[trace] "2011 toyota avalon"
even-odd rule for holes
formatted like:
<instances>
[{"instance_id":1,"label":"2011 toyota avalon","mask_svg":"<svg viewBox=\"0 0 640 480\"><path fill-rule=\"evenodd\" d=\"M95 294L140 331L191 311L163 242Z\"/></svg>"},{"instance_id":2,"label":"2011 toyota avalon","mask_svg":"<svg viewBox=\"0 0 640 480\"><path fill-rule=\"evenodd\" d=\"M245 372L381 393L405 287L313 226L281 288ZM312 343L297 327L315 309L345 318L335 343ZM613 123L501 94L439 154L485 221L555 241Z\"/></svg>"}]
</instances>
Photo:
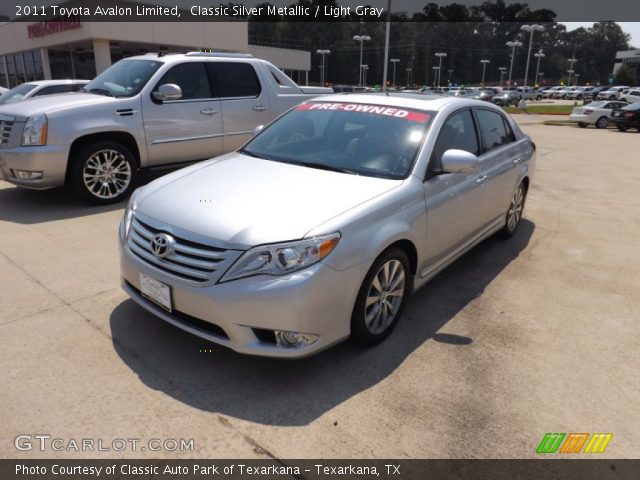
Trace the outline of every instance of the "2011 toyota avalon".
<instances>
[{"instance_id":1,"label":"2011 toyota avalon","mask_svg":"<svg viewBox=\"0 0 640 480\"><path fill-rule=\"evenodd\" d=\"M243 353L279 357L299 357L312 354L349 337L363 345L375 345L390 334L400 317L408 296L463 253L495 232L509 238L518 227L535 166L535 145L501 109L481 101L432 96L404 94L325 97L299 105L262 130L240 150L167 175L134 192L120 226L122 285L135 301L169 323L201 337Z\"/></svg>"}]
</instances>

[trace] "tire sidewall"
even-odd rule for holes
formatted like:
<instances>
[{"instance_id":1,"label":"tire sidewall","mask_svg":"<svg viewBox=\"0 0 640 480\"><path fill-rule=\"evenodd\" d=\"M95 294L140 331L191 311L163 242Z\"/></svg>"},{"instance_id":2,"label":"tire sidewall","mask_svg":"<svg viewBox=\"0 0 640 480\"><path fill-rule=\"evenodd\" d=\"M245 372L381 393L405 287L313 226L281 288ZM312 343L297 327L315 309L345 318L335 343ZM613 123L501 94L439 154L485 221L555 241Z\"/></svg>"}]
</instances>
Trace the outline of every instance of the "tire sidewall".
<instances>
[{"instance_id":1,"label":"tire sidewall","mask_svg":"<svg viewBox=\"0 0 640 480\"><path fill-rule=\"evenodd\" d=\"M401 317L407 301L413 287L413 281L409 261L406 254L400 248L392 248L384 252L375 260L364 279L358 293L352 314L351 321L351 341L364 346L372 346L381 342L391 334ZM368 329L366 325L365 314L365 303L374 277L382 266L387 262L394 259L399 261L402 265L405 271L405 286L402 301L395 318L386 330L378 334L372 334Z\"/></svg>"},{"instance_id":2,"label":"tire sidewall","mask_svg":"<svg viewBox=\"0 0 640 480\"><path fill-rule=\"evenodd\" d=\"M526 203L527 193L527 189L522 181L517 188L512 196L509 206L505 215L505 224L501 231L500 229L499 235L503 238L509 238L513 236L517 231L520 224L522 220L522 216ZM513 230L509 229L508 223L508 219L509 211L513 202L513 200L518 189L522 189L523 198L522 203L522 209L519 220L514 227Z\"/></svg>"},{"instance_id":3,"label":"tire sidewall","mask_svg":"<svg viewBox=\"0 0 640 480\"><path fill-rule=\"evenodd\" d=\"M108 141L102 141L86 145L79 149L72 161L70 173L71 186L77 194L81 196L86 201L97 204L109 204L118 202L127 197L135 187L137 176L137 167L134 155L132 154L130 150L120 143ZM118 151L124 156L130 167L131 171L131 179L129 184L125 190L115 197L107 199L100 198L91 193L86 187L83 180L83 173L85 165L89 158L96 152L108 149Z\"/></svg>"}]
</instances>

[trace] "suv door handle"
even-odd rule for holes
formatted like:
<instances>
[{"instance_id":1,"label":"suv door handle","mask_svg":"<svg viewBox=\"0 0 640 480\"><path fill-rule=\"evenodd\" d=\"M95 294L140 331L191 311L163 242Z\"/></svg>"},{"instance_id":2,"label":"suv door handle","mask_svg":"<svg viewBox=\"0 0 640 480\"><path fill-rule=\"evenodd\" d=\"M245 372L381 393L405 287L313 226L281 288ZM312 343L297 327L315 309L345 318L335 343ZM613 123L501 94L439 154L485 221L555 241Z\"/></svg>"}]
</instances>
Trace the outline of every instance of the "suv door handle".
<instances>
[{"instance_id":1,"label":"suv door handle","mask_svg":"<svg viewBox=\"0 0 640 480\"><path fill-rule=\"evenodd\" d=\"M263 105L256 105L251 108L255 111L262 111L267 110L267 107Z\"/></svg>"},{"instance_id":2,"label":"suv door handle","mask_svg":"<svg viewBox=\"0 0 640 480\"><path fill-rule=\"evenodd\" d=\"M483 183L487 180L488 176L486 175L482 175L476 179L476 183L478 184L482 184Z\"/></svg>"},{"instance_id":3,"label":"suv door handle","mask_svg":"<svg viewBox=\"0 0 640 480\"><path fill-rule=\"evenodd\" d=\"M218 113L218 111L214 109L204 109L200 111L201 114L210 116Z\"/></svg>"}]
</instances>

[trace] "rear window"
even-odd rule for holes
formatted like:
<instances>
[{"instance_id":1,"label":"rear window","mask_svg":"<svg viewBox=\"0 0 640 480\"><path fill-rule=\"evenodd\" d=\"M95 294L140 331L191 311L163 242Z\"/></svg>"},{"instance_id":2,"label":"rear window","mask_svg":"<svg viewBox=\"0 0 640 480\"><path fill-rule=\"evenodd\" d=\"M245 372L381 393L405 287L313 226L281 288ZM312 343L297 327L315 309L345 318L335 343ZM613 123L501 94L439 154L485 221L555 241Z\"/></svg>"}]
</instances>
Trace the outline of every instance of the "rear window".
<instances>
[{"instance_id":1,"label":"rear window","mask_svg":"<svg viewBox=\"0 0 640 480\"><path fill-rule=\"evenodd\" d=\"M224 98L256 97L260 95L261 89L259 81L253 66L247 63L233 62L212 62L207 65L213 70L217 83L217 96Z\"/></svg>"}]
</instances>

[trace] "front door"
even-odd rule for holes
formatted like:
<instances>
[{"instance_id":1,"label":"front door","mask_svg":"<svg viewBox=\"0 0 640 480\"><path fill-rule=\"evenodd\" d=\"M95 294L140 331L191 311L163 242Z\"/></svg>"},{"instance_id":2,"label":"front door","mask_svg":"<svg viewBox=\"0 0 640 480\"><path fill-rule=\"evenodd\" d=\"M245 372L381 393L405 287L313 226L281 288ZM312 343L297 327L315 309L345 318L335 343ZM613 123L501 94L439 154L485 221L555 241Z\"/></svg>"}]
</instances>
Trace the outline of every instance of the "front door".
<instances>
[{"instance_id":1,"label":"front door","mask_svg":"<svg viewBox=\"0 0 640 480\"><path fill-rule=\"evenodd\" d=\"M219 98L214 100L208 74L203 62L186 62L174 66L165 74L155 87L165 84L176 84L182 89L182 98L178 100L159 102L152 98L145 98L143 105L144 126L148 147L150 166L207 159L218 155L222 152L223 136L222 112Z\"/></svg>"}]
</instances>

